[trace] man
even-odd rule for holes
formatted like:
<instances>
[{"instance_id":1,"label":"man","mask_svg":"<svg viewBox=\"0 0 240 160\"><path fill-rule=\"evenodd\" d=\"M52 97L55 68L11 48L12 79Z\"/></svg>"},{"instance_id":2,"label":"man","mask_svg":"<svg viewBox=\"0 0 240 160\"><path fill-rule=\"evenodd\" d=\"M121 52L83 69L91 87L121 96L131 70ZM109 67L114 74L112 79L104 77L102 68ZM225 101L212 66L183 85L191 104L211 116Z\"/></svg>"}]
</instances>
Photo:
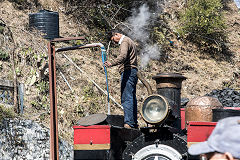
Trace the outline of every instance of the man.
<instances>
[{"instance_id":1,"label":"man","mask_svg":"<svg viewBox=\"0 0 240 160\"><path fill-rule=\"evenodd\" d=\"M105 61L104 65L107 67L117 66L118 64L119 68L119 72L121 75L121 103L124 109L124 127L129 128L137 128L137 108L136 89L136 85L138 80L137 73L138 72L137 65L137 58L136 47L133 41L128 37L120 33L119 31L113 30L110 36L112 41L119 44L120 45L119 50L119 54L116 59L109 61Z\"/></svg>"},{"instance_id":2,"label":"man","mask_svg":"<svg viewBox=\"0 0 240 160\"><path fill-rule=\"evenodd\" d=\"M211 135L209 137L207 141L196 144L191 145L189 149L188 150L189 154L194 155L200 155L200 159L205 160L233 160L240 159L240 116L235 116L237 117L230 117L220 120L217 124Z\"/></svg>"}]
</instances>

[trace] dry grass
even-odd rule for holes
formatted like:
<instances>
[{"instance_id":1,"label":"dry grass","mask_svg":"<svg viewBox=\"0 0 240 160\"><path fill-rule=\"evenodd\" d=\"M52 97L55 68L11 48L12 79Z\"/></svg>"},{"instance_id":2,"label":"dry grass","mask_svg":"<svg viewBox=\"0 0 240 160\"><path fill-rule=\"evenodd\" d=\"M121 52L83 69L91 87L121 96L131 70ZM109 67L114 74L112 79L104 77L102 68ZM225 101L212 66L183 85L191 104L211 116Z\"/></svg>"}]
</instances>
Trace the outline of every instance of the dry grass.
<instances>
[{"instance_id":1,"label":"dry grass","mask_svg":"<svg viewBox=\"0 0 240 160\"><path fill-rule=\"evenodd\" d=\"M240 75L239 54L240 45L239 40L239 25L233 22L239 22L240 16L237 12L232 3L229 4L232 10L226 13L226 17L229 28L227 29L229 34L229 48L235 55L230 61L218 60L199 52L197 48L193 45L174 39L174 47L169 47L168 54L168 58L166 62L158 61L150 61L149 67L142 70L143 75L155 91L155 82L152 77L161 72L179 72L188 78L183 83L182 92L182 96L191 99L197 96L201 96L212 91L214 89L221 89L225 87L239 88L239 78L235 75ZM24 104L25 102L24 118L37 121L49 127L50 123L49 94L40 92L39 85L42 85L41 79L46 81L48 77L40 77L41 70L47 60L47 41L41 38L40 34L30 32L26 30L28 25L28 14L34 11L26 11L16 10L7 0L0 3L0 13L1 17L12 30L17 46L16 52L18 57L16 64L20 71L18 77L18 81L25 84L25 95ZM88 114L99 113L106 113L106 107L107 103L106 96L94 86L87 76L80 72L59 53L57 56L57 87L59 131L60 136L73 143L73 131L72 126L76 124L79 118ZM84 49L84 50L71 51L63 53L67 55L98 84L105 90L105 78L99 50ZM85 33L88 29L81 24L76 24L69 18L62 13L63 7L56 1L49 3L45 1L39 1L43 7L47 5L46 9L52 9L59 12L60 16L60 35L64 37L76 36ZM108 69L110 94L120 103L120 77L116 67ZM137 96L139 109L144 99L147 97L147 89L139 82L137 88ZM0 79L11 79L11 68L8 62L0 61L2 67ZM111 110L112 114L123 114L122 110L111 101ZM73 93L61 76L60 70L68 81L72 88ZM70 44L60 43L57 47L66 46ZM171 26L176 26L176 22L171 22ZM139 125L145 125L141 119ZM181 9L180 3L176 8ZM5 46L12 44L4 43Z\"/></svg>"}]
</instances>

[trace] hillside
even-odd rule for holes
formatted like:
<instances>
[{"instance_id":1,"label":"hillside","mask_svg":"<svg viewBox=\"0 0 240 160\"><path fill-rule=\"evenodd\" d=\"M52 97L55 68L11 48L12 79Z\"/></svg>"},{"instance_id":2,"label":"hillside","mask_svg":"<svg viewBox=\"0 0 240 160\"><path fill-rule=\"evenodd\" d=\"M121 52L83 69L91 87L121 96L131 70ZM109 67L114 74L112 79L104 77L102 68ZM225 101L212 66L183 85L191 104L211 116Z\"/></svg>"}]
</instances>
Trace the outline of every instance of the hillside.
<instances>
[{"instance_id":1,"label":"hillside","mask_svg":"<svg viewBox=\"0 0 240 160\"><path fill-rule=\"evenodd\" d=\"M29 2L30 7L19 7L19 5L10 1L4 0L0 2L0 19L10 28L14 38L15 44L9 39L9 30L5 26L0 32L0 37L2 50L10 56L15 45L15 68L17 79L20 83L24 83L25 88L24 103L25 107L23 116L20 118L30 119L39 122L48 127L50 116L49 106L48 77L47 63L48 59L47 54L47 40L44 40L37 31L29 31L28 26L28 14L37 12L41 9L48 9L59 13L60 33L61 37L73 37L83 35L87 37L85 41L72 42L68 43L58 43L57 47L73 45L77 43L83 44L101 42L107 47L109 41L92 36L97 32L92 32L91 28L84 23L77 21L71 14L67 13L68 9L64 1L42 0L37 1L38 3ZM228 87L239 91L240 73L240 63L239 59L240 53L240 16L238 9L233 1L227 1L223 11L227 26L226 30L228 38L227 46L231 55L213 55L202 53L195 45L174 36L170 38L174 45L168 45L164 56L157 60L150 60L148 65L140 70L146 79L152 86L155 91L155 83L152 77L161 72L177 72L182 74L188 78L183 83L182 92L182 96L191 99L197 96L202 96L210 92L214 89L222 89ZM87 76L88 76L105 90L105 78L99 49L85 49L66 52L57 54L57 86L58 106L59 134L72 143L72 137L73 131L72 126L76 124L80 117L90 114L97 113L106 113L106 96L94 86ZM164 7L162 12L168 15L165 19L172 32L178 25L177 13L184 9L183 1L172 0ZM110 94L120 103L120 76L116 67L108 69ZM13 80L12 59L0 60L1 79ZM137 88L138 107L148 95L145 87L139 82ZM111 110L112 114L123 114L122 110L111 101ZM64 58L63 54L69 56L85 73L79 72L69 61ZM110 46L110 53L109 57L112 58L117 55L117 46ZM62 75L64 75L73 90L69 88ZM140 55L139 64L141 64L142 58ZM140 119L140 126L144 124ZM140 42L137 47L142 47Z\"/></svg>"}]
</instances>

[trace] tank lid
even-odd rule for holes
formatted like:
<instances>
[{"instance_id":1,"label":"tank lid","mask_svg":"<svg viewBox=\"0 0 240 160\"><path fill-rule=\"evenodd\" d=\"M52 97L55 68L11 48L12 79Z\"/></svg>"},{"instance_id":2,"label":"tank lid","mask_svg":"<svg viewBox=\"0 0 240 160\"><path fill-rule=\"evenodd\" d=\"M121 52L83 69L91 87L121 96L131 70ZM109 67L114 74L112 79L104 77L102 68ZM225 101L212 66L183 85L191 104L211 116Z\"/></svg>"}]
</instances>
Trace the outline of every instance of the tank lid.
<instances>
[{"instance_id":1,"label":"tank lid","mask_svg":"<svg viewBox=\"0 0 240 160\"><path fill-rule=\"evenodd\" d=\"M105 121L106 117L107 119L107 115L102 113L97 113L99 114L94 114L84 117L83 117L78 121L78 125L84 126L88 126L97 124L102 122Z\"/></svg>"},{"instance_id":2,"label":"tank lid","mask_svg":"<svg viewBox=\"0 0 240 160\"><path fill-rule=\"evenodd\" d=\"M42 9L44 10L39 10L39 12L35 13L29 13L29 16L39 15L50 14L58 15L58 12L50 11L51 10Z\"/></svg>"},{"instance_id":3,"label":"tank lid","mask_svg":"<svg viewBox=\"0 0 240 160\"><path fill-rule=\"evenodd\" d=\"M173 78L185 80L188 79L179 73L160 73L158 74L157 75L152 77L154 80L162 78Z\"/></svg>"},{"instance_id":4,"label":"tank lid","mask_svg":"<svg viewBox=\"0 0 240 160\"><path fill-rule=\"evenodd\" d=\"M39 11L40 12L54 12L49 10L44 9Z\"/></svg>"}]
</instances>

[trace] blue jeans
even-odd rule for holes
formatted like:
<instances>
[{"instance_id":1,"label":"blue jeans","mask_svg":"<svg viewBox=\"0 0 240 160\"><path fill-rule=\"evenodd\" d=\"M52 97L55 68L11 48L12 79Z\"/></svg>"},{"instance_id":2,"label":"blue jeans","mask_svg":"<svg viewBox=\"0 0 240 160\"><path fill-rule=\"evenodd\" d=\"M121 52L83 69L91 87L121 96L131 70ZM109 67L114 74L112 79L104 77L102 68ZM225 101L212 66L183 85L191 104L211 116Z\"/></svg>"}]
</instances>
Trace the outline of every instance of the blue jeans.
<instances>
[{"instance_id":1,"label":"blue jeans","mask_svg":"<svg viewBox=\"0 0 240 160\"><path fill-rule=\"evenodd\" d=\"M134 68L132 69L128 69L121 73L121 103L124 109L124 122L132 127L136 127L137 125L137 106L136 89L136 85L138 80L137 73L138 70Z\"/></svg>"}]
</instances>

